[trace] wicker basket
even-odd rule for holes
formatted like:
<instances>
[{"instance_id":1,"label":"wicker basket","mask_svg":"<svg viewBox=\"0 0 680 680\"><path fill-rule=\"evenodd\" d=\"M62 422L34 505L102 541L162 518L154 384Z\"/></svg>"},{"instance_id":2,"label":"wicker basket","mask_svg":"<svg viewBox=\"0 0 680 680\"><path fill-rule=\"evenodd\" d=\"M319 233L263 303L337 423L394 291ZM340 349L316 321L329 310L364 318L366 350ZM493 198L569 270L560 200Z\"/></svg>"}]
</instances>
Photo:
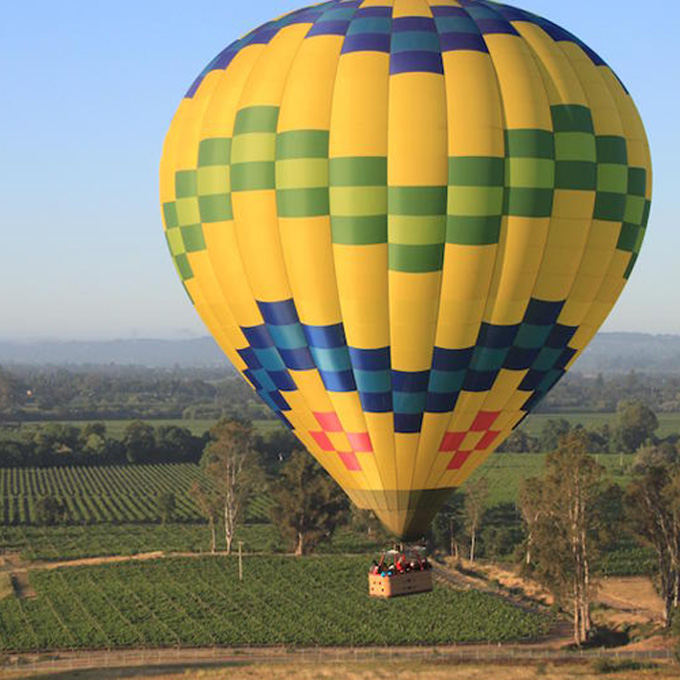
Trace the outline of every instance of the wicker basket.
<instances>
[{"instance_id":1,"label":"wicker basket","mask_svg":"<svg viewBox=\"0 0 680 680\"><path fill-rule=\"evenodd\" d=\"M411 571L404 573L391 576L383 576L379 574L368 574L369 586L369 595L372 597L388 598L431 591L433 589L432 580L432 571L429 569L421 571Z\"/></svg>"}]
</instances>

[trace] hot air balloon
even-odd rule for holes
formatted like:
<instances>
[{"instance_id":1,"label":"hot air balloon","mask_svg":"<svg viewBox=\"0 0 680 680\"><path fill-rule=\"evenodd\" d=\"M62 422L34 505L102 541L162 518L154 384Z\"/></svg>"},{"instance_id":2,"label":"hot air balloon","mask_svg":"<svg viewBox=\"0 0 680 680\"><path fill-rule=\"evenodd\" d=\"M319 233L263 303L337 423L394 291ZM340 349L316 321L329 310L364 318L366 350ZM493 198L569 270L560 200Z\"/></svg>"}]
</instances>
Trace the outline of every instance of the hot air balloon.
<instances>
[{"instance_id":1,"label":"hot air balloon","mask_svg":"<svg viewBox=\"0 0 680 680\"><path fill-rule=\"evenodd\" d=\"M182 99L166 138L161 166L161 198L167 244L187 294L224 352L258 394L360 508L371 509L396 536L409 540L422 534L440 506L539 403L576 360L612 309L636 262L649 218L651 191L650 153L643 126L627 89L603 60L574 35L536 14L486 0L332 0L273 19L234 42L209 63Z\"/></svg>"}]
</instances>

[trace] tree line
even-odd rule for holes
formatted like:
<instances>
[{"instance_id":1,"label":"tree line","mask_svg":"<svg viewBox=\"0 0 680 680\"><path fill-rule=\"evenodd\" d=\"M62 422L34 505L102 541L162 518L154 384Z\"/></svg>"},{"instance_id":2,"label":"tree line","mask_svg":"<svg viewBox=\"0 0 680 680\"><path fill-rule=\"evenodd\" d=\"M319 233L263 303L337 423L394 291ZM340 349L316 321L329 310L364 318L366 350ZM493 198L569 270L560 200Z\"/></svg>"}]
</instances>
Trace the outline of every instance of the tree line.
<instances>
[{"instance_id":1,"label":"tree line","mask_svg":"<svg viewBox=\"0 0 680 680\"><path fill-rule=\"evenodd\" d=\"M573 429L581 430L588 439L588 448L591 453L635 453L641 446L646 445L676 449L680 435L673 434L662 439L656 436L659 425L658 419L653 410L644 403L625 399L618 404L613 425L606 423L592 427L585 427L581 425L573 426L564 418L551 418L546 421L539 436L533 435L522 429L515 430L498 448L497 452L525 453L553 451L561 438Z\"/></svg>"},{"instance_id":2,"label":"tree line","mask_svg":"<svg viewBox=\"0 0 680 680\"><path fill-rule=\"evenodd\" d=\"M188 428L172 424L155 426L142 421L132 421L124 429L120 437L111 436L105 423L95 422L80 426L58 423L50 423L37 426L24 427L11 433L11 437L0 438L0 467L49 467L75 465L105 465L171 463L199 463L207 447L215 436L214 431L207 431L200 435L193 434ZM252 441L259 455L261 464L266 470L277 465L293 451L298 441L286 431L277 429L263 435L252 434Z\"/></svg>"},{"instance_id":3,"label":"tree line","mask_svg":"<svg viewBox=\"0 0 680 680\"><path fill-rule=\"evenodd\" d=\"M16 366L0 369L0 421L131 419L219 418L229 412L236 412L240 417L254 420L272 417L247 384L236 372L228 368L189 369L180 367L170 370L110 365L82 367ZM632 371L626 374L589 376L571 372L548 394L538 411L552 413L582 411L602 413L615 413L618 403L626 399L643 403L656 412L680 412L680 376L671 374L643 374Z\"/></svg>"}]
</instances>

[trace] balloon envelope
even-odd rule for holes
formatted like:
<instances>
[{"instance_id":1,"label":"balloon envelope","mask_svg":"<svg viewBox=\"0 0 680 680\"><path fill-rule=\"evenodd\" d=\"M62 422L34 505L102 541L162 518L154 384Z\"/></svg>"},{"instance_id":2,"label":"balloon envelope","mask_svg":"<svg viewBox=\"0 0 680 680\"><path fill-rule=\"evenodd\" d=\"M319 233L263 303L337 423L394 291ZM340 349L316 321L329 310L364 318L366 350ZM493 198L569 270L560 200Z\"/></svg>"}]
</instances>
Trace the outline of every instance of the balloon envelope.
<instances>
[{"instance_id":1,"label":"balloon envelope","mask_svg":"<svg viewBox=\"0 0 680 680\"><path fill-rule=\"evenodd\" d=\"M651 175L649 151L643 127L629 93L602 59L571 33L540 17L508 6L481 0L335 0L287 14L252 31L222 51L196 79L179 106L166 139L161 167L161 197L167 243L187 293L224 352L282 422L289 427L359 507L373 509L391 531L405 539L420 535L452 489L459 486L535 407L581 353L611 310L637 259L650 209Z\"/></svg>"}]
</instances>

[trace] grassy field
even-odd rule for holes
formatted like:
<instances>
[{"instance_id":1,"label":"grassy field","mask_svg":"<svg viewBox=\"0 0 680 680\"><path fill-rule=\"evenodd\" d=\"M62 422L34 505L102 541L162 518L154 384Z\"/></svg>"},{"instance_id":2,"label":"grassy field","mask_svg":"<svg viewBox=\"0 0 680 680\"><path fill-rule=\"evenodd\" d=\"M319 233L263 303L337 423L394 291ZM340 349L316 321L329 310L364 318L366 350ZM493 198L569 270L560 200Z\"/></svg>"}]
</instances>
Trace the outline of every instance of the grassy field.
<instances>
[{"instance_id":1,"label":"grassy field","mask_svg":"<svg viewBox=\"0 0 680 680\"><path fill-rule=\"evenodd\" d=\"M528 433L535 436L539 435L548 420L562 418L568 421L573 425L582 425L586 427L593 427L606 424L615 425L617 417L616 413L570 412L566 413L542 413L530 415L520 427ZM152 419L143 421L155 427L171 425L188 428L194 435L201 435L215 424L215 420L209 419ZM680 413L658 413L657 417L659 421L658 437L665 437L674 433L680 433ZM55 421L37 421L18 424L6 424L0 427L0 439L9 437L14 438L22 431L30 430ZM122 438L125 428L134 420L109 420L105 422L108 434L114 438ZM283 429L283 425L277 420L258 420L253 422L254 429L259 433L264 434L273 430ZM85 426L90 421L59 421L59 422L79 427Z\"/></svg>"},{"instance_id":2,"label":"grassy field","mask_svg":"<svg viewBox=\"0 0 680 680\"><path fill-rule=\"evenodd\" d=\"M528 417L521 426L527 433L536 436L540 434L546 422L551 419L565 419L573 425L580 425L590 428L607 424L614 426L617 420L617 413L611 413L573 412L575 413L565 413L533 414ZM665 437L674 433L680 433L680 413L657 413L659 428L656 433L658 437Z\"/></svg>"},{"instance_id":3,"label":"grassy field","mask_svg":"<svg viewBox=\"0 0 680 680\"><path fill-rule=\"evenodd\" d=\"M484 477L488 480L489 494L488 504L492 506L504 503L513 503L517 500L522 481L528 477L541 476L546 454L536 453L532 454L502 453L496 453L491 456L486 463L475 472L470 481ZM606 468L608 477L611 481L626 485L630 478L626 474L634 455L619 455L597 454L597 461Z\"/></svg>"},{"instance_id":4,"label":"grassy field","mask_svg":"<svg viewBox=\"0 0 680 680\"><path fill-rule=\"evenodd\" d=\"M389 601L372 600L367 596L366 557L303 558L251 556L244 558L244 581L238 582L236 559L219 557L184 558L29 572L29 580L38 597L22 600L11 597L0 602L0 648L15 651L87 648L234 645L301 645L305 646L424 645L464 642L496 642L533 639L547 632L551 618L527 612L493 596L475 591L455 591L439 585L432 593Z\"/></svg>"}]
</instances>

